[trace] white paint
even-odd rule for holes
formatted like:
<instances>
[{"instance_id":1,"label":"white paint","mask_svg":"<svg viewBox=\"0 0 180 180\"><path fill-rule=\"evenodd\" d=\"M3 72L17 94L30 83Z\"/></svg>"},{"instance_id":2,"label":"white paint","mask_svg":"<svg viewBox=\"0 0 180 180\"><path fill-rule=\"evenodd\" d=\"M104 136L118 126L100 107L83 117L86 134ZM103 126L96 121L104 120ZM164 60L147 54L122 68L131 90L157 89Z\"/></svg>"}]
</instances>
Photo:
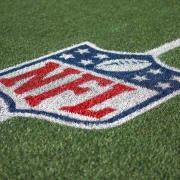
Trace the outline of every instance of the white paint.
<instances>
[{"instance_id":1,"label":"white paint","mask_svg":"<svg viewBox=\"0 0 180 180\"><path fill-rule=\"evenodd\" d=\"M174 75L173 80L180 82L180 77L176 76L175 77Z\"/></svg>"},{"instance_id":2,"label":"white paint","mask_svg":"<svg viewBox=\"0 0 180 180\"><path fill-rule=\"evenodd\" d=\"M42 115L38 115L25 113L21 114L22 113L9 113L7 109L7 106L1 98L0 100L0 109L1 107L0 116L0 121L3 121L14 116L32 117L33 118L45 119L49 121L59 123L65 125L72 126L77 128L92 129L96 129L111 128L122 124L139 115L166 101L171 98L179 94L180 94L180 90L177 91L157 101L152 103L145 107L125 117L110 124L93 125L89 125L72 123L61 120L61 121L54 118L50 118L46 116ZM180 72L180 70L168 66L162 63L157 56L158 56L176 47L180 47L180 39L179 39L168 43L167 43L157 48L151 50L144 53L132 53L135 54L139 54L146 55L148 54L154 56L156 63L157 63L166 68L172 70L179 72ZM42 58L48 57L64 51L64 50L68 50L75 47L86 44L92 47L102 51L114 53L129 54L126 52L110 51L102 49L97 47L93 44L89 42L84 42L68 48L66 48L61 50L33 60L20 64L21 65L25 65L28 63L36 61ZM8 68L1 71L2 72L6 71L13 68L11 67ZM174 76L174 80L175 80L179 81L179 77ZM14 68L19 66L20 65L15 65ZM116 79L114 78L109 78L112 79Z\"/></svg>"},{"instance_id":3,"label":"white paint","mask_svg":"<svg viewBox=\"0 0 180 180\"><path fill-rule=\"evenodd\" d=\"M152 64L149 61L133 59L111 59L113 60L109 60L101 63L96 66L97 69L100 69L106 71L121 72L125 71L124 72L141 70L145 68L150 66Z\"/></svg>"},{"instance_id":4,"label":"white paint","mask_svg":"<svg viewBox=\"0 0 180 180\"><path fill-rule=\"evenodd\" d=\"M150 80L144 75L145 76L140 76L136 75L133 79L134 79L141 82L141 81Z\"/></svg>"},{"instance_id":5,"label":"white paint","mask_svg":"<svg viewBox=\"0 0 180 180\"><path fill-rule=\"evenodd\" d=\"M93 60L86 59L88 60L81 60L81 64L86 65L84 66L91 64L95 64L91 61Z\"/></svg>"},{"instance_id":6,"label":"white paint","mask_svg":"<svg viewBox=\"0 0 180 180\"><path fill-rule=\"evenodd\" d=\"M77 48L79 49L75 52L78 52L80 54L84 54L89 53L89 50L87 49L83 49Z\"/></svg>"},{"instance_id":7,"label":"white paint","mask_svg":"<svg viewBox=\"0 0 180 180\"><path fill-rule=\"evenodd\" d=\"M12 97L15 102L18 109L31 109L40 111L44 111L63 115L73 117L80 120L87 121L97 121L97 119L94 118L68 112L60 110L59 109L64 106L74 106L87 100L111 89L116 84L121 83L129 86L136 89L135 91L125 92L112 98L113 99L108 99L102 103L96 105L91 108L91 110L96 111L109 107L110 107L116 110L112 113L108 114L102 118L98 120L98 121L103 121L108 119L123 112L144 101L152 97L158 93L155 91L151 90L129 83L128 84L122 80L117 79L113 79L113 83L109 85L105 86L99 86L97 82L93 80L82 84L80 87L88 87L90 90L80 95L75 95L73 91L69 91L69 90L42 101L38 106L32 107L28 104L24 98L29 95L38 95L44 92L46 92L52 89L73 81L81 77L87 71L83 69L83 73L76 75L70 75L59 80L54 81L49 84L43 85L40 87L23 94L15 94L14 90L29 80L29 78L25 79L22 84L22 81L17 82L13 87L7 87L0 83L0 89L7 94ZM28 68L21 69L12 74L5 76L7 75L1 76L5 78L15 76L19 74L22 74L31 69L36 69L45 66L45 64L50 61L48 59L40 63L35 64ZM59 64L61 68L57 68L52 74L54 75L61 72L64 68L73 67L72 65L68 65L55 60L50 59L51 62L55 62ZM96 76L101 77L101 75L90 72ZM111 79L106 77L106 79L112 80ZM74 68L79 70L76 66Z\"/></svg>"},{"instance_id":8,"label":"white paint","mask_svg":"<svg viewBox=\"0 0 180 180\"><path fill-rule=\"evenodd\" d=\"M110 58L105 54L101 54L99 53L95 56L93 57L97 58L101 60L106 58Z\"/></svg>"},{"instance_id":9,"label":"white paint","mask_svg":"<svg viewBox=\"0 0 180 180\"><path fill-rule=\"evenodd\" d=\"M63 54L59 57L65 59L66 60L72 58L73 58L75 57L71 54Z\"/></svg>"},{"instance_id":10,"label":"white paint","mask_svg":"<svg viewBox=\"0 0 180 180\"><path fill-rule=\"evenodd\" d=\"M169 83L163 83L159 82L156 86L157 87L159 87L163 89L167 89L167 88L171 87Z\"/></svg>"},{"instance_id":11,"label":"white paint","mask_svg":"<svg viewBox=\"0 0 180 180\"><path fill-rule=\"evenodd\" d=\"M149 72L153 74L162 74L162 71L159 69L150 69L150 71Z\"/></svg>"},{"instance_id":12,"label":"white paint","mask_svg":"<svg viewBox=\"0 0 180 180\"><path fill-rule=\"evenodd\" d=\"M0 98L0 122L4 121L12 117L12 114L8 112L8 107L2 98Z\"/></svg>"},{"instance_id":13,"label":"white paint","mask_svg":"<svg viewBox=\"0 0 180 180\"><path fill-rule=\"evenodd\" d=\"M180 39L179 39L166 43L165 44L151 50L145 52L148 54L150 54L157 57L163 54L164 53L165 53L171 50L180 46Z\"/></svg>"}]
</instances>

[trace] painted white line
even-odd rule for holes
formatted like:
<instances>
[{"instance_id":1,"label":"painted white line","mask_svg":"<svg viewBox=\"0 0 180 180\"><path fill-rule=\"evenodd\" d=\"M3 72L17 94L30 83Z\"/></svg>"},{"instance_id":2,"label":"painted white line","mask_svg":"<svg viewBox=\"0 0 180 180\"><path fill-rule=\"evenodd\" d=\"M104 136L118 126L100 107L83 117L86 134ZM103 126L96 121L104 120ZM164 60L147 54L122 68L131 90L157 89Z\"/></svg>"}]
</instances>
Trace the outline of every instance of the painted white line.
<instances>
[{"instance_id":1,"label":"painted white line","mask_svg":"<svg viewBox=\"0 0 180 180\"><path fill-rule=\"evenodd\" d=\"M147 54L149 54L157 57L164 53L168 52L168 51L178 47L180 47L180 39L179 39L166 43L165 44L158 47L145 52Z\"/></svg>"}]
</instances>

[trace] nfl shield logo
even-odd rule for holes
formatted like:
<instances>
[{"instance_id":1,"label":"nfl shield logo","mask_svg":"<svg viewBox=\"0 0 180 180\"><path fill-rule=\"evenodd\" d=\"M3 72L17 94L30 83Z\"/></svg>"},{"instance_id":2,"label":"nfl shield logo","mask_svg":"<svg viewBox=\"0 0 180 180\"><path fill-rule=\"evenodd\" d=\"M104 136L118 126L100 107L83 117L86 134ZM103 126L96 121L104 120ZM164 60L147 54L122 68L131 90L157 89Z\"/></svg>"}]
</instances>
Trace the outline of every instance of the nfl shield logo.
<instances>
[{"instance_id":1,"label":"nfl shield logo","mask_svg":"<svg viewBox=\"0 0 180 180\"><path fill-rule=\"evenodd\" d=\"M93 43L85 42L71 47L25 63L0 71L0 121L16 116L34 117L77 127L89 129L96 129L112 127L123 123L163 102L179 93L180 87L180 71L163 65L156 57L162 53L163 48L153 50L146 53L126 53L104 50L96 47Z\"/></svg>"}]
</instances>

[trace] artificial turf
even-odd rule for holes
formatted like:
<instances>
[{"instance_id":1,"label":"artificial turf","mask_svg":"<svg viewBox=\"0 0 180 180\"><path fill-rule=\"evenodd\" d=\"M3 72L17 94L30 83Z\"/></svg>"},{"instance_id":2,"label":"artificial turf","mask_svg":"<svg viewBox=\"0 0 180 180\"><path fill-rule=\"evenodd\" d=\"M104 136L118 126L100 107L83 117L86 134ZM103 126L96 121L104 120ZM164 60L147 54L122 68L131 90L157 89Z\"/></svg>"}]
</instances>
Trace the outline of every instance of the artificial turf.
<instances>
[{"instance_id":1,"label":"artificial turf","mask_svg":"<svg viewBox=\"0 0 180 180\"><path fill-rule=\"evenodd\" d=\"M172 99L141 115L121 126L110 129L102 130L86 130L78 129L57 124L42 120L20 117L13 118L0 124L0 179L164 179L179 179L180 175L178 170L180 162L178 157L179 147L179 134L180 100L180 96L177 96ZM80 42L87 41L93 42L103 49L132 52L142 52L157 47L166 42L174 40L180 37L180 32L178 27L180 27L180 1L176 0L151 0L147 1L141 0L65 0L37 0L39 1L27 0L22 1L18 0L0 0L0 70L31 59L36 58ZM180 64L179 60L180 52L178 48L161 56L161 60L167 64L180 69Z\"/></svg>"}]
</instances>

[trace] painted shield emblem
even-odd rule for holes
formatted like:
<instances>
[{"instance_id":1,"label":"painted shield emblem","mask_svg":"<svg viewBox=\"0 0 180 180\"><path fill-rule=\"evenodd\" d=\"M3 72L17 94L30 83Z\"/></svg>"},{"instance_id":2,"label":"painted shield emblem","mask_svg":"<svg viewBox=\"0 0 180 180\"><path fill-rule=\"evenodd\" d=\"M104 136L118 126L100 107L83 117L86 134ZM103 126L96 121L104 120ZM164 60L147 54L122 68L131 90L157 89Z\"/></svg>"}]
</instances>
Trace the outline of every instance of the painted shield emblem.
<instances>
[{"instance_id":1,"label":"painted shield emblem","mask_svg":"<svg viewBox=\"0 0 180 180\"><path fill-rule=\"evenodd\" d=\"M148 110L176 95L180 93L180 71L166 66L159 61L158 56L163 53L175 47L179 46L180 41L177 40L160 47L143 53L127 53L103 50L97 47L93 44L89 42L85 42L59 51L37 59L29 61L19 65L0 71L0 121L3 121L14 116L35 117L40 119L44 119L62 124L89 129L96 129L112 127L119 125Z\"/></svg>"}]
</instances>

